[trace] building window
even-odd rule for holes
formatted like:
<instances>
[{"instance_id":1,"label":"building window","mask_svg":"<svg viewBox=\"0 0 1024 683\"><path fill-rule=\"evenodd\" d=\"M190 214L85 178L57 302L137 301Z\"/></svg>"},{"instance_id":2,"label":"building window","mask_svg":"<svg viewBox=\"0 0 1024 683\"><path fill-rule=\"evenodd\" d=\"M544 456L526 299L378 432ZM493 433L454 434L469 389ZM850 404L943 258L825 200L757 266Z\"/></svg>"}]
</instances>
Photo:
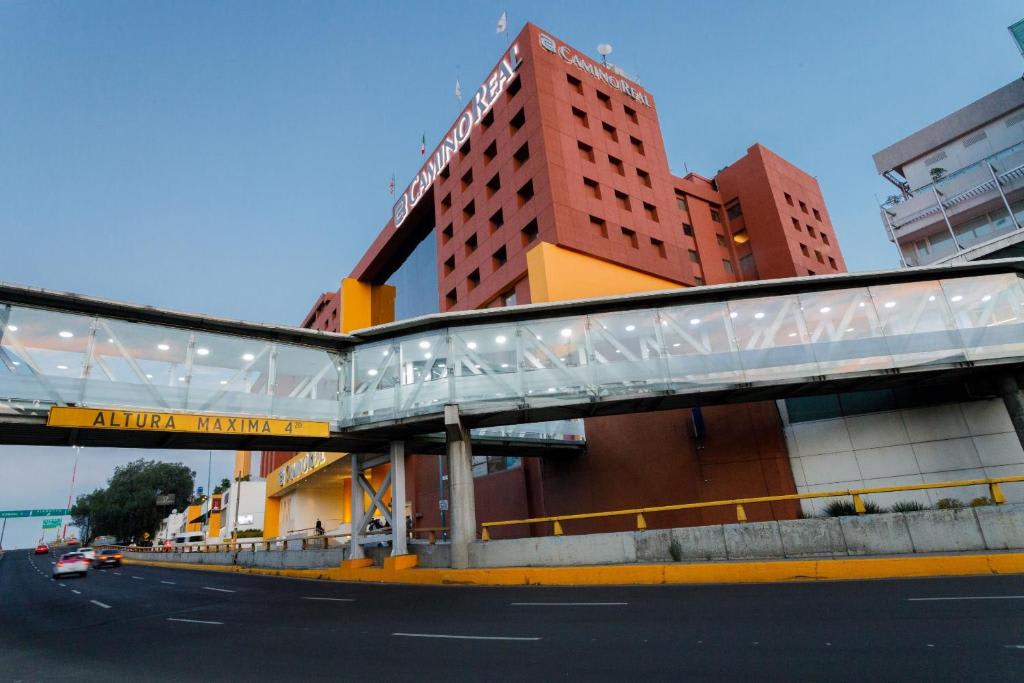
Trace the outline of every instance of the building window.
<instances>
[{"instance_id":1,"label":"building window","mask_svg":"<svg viewBox=\"0 0 1024 683\"><path fill-rule=\"evenodd\" d=\"M447 293L445 303L446 309L450 309L454 307L457 303L457 290L454 288Z\"/></svg>"},{"instance_id":2,"label":"building window","mask_svg":"<svg viewBox=\"0 0 1024 683\"><path fill-rule=\"evenodd\" d=\"M527 246L536 240L539 234L539 230L537 220L533 219L521 229L521 242L524 247Z\"/></svg>"},{"instance_id":3,"label":"building window","mask_svg":"<svg viewBox=\"0 0 1024 683\"><path fill-rule=\"evenodd\" d=\"M469 291L473 291L480 283L481 279L479 269L474 269L469 275L467 279L467 285Z\"/></svg>"},{"instance_id":4,"label":"building window","mask_svg":"<svg viewBox=\"0 0 1024 683\"><path fill-rule=\"evenodd\" d=\"M506 87L507 99L508 101L512 100L521 89L522 85L521 80L518 76Z\"/></svg>"},{"instance_id":5,"label":"building window","mask_svg":"<svg viewBox=\"0 0 1024 683\"><path fill-rule=\"evenodd\" d=\"M497 153L497 146L496 141L492 141L492 143L484 150L485 164L488 163L496 157Z\"/></svg>"},{"instance_id":6,"label":"building window","mask_svg":"<svg viewBox=\"0 0 1024 683\"><path fill-rule=\"evenodd\" d=\"M734 243L739 244L744 244L749 242L750 238L746 228L742 228L733 233L733 239Z\"/></svg>"},{"instance_id":7,"label":"building window","mask_svg":"<svg viewBox=\"0 0 1024 683\"><path fill-rule=\"evenodd\" d=\"M465 159L471 151L471 140L467 139L460 149L459 152L459 157L460 161Z\"/></svg>"},{"instance_id":8,"label":"building window","mask_svg":"<svg viewBox=\"0 0 1024 683\"><path fill-rule=\"evenodd\" d=\"M524 108L521 108L510 120L509 124L510 126L510 132L513 134L522 128L526 121Z\"/></svg>"},{"instance_id":9,"label":"building window","mask_svg":"<svg viewBox=\"0 0 1024 683\"><path fill-rule=\"evenodd\" d=\"M815 230L812 225L807 224L806 226L808 235L812 238L816 236L816 234Z\"/></svg>"},{"instance_id":10,"label":"building window","mask_svg":"<svg viewBox=\"0 0 1024 683\"><path fill-rule=\"evenodd\" d=\"M487 192L487 196L490 197L494 195L501 187L500 178L499 174L497 173L486 183Z\"/></svg>"},{"instance_id":11,"label":"building window","mask_svg":"<svg viewBox=\"0 0 1024 683\"><path fill-rule=\"evenodd\" d=\"M800 201L799 204L801 211L806 214L808 211L807 205L802 201Z\"/></svg>"},{"instance_id":12,"label":"building window","mask_svg":"<svg viewBox=\"0 0 1024 683\"><path fill-rule=\"evenodd\" d=\"M618 143L617 129L606 122L602 122L602 129L611 140Z\"/></svg>"},{"instance_id":13,"label":"building window","mask_svg":"<svg viewBox=\"0 0 1024 683\"><path fill-rule=\"evenodd\" d=\"M461 178L462 189L465 190L472 184L473 180L473 173L471 167Z\"/></svg>"},{"instance_id":14,"label":"building window","mask_svg":"<svg viewBox=\"0 0 1024 683\"><path fill-rule=\"evenodd\" d=\"M645 154L644 145L642 141L636 137L630 136L630 142L635 152L642 156Z\"/></svg>"},{"instance_id":15,"label":"building window","mask_svg":"<svg viewBox=\"0 0 1024 683\"><path fill-rule=\"evenodd\" d=\"M513 155L514 163L514 167L517 171L530 157L529 146L525 141L524 143Z\"/></svg>"},{"instance_id":16,"label":"building window","mask_svg":"<svg viewBox=\"0 0 1024 683\"><path fill-rule=\"evenodd\" d=\"M834 258L830 256L829 258L828 256L828 261L830 266L833 270L837 270L837 263Z\"/></svg>"},{"instance_id":17,"label":"building window","mask_svg":"<svg viewBox=\"0 0 1024 683\"><path fill-rule=\"evenodd\" d=\"M599 100L606 108L610 110L612 109L612 105L610 96L603 92L599 90L596 93Z\"/></svg>"},{"instance_id":18,"label":"building window","mask_svg":"<svg viewBox=\"0 0 1024 683\"><path fill-rule=\"evenodd\" d=\"M695 275L694 280L696 286L703 286L705 283L704 277L696 276Z\"/></svg>"},{"instance_id":19,"label":"building window","mask_svg":"<svg viewBox=\"0 0 1024 683\"><path fill-rule=\"evenodd\" d=\"M443 229L441 233L442 237L442 244L446 244L453 236L453 224L450 224Z\"/></svg>"},{"instance_id":20,"label":"building window","mask_svg":"<svg viewBox=\"0 0 1024 683\"><path fill-rule=\"evenodd\" d=\"M694 237L694 231L692 225L683 222L682 226L684 234L690 237Z\"/></svg>"},{"instance_id":21,"label":"building window","mask_svg":"<svg viewBox=\"0 0 1024 683\"><path fill-rule=\"evenodd\" d=\"M733 274L734 272L733 265L731 261L722 259L722 263L724 271L728 274Z\"/></svg>"},{"instance_id":22,"label":"building window","mask_svg":"<svg viewBox=\"0 0 1024 683\"><path fill-rule=\"evenodd\" d=\"M816 220L821 221L821 215L818 209L812 209L812 211L813 215Z\"/></svg>"},{"instance_id":23,"label":"building window","mask_svg":"<svg viewBox=\"0 0 1024 683\"><path fill-rule=\"evenodd\" d=\"M442 182L450 177L450 165L446 165L443 170L439 174L442 179Z\"/></svg>"},{"instance_id":24,"label":"building window","mask_svg":"<svg viewBox=\"0 0 1024 683\"><path fill-rule=\"evenodd\" d=\"M823 232L820 232L819 234L822 241L825 245L830 245L830 242L827 234Z\"/></svg>"},{"instance_id":25,"label":"building window","mask_svg":"<svg viewBox=\"0 0 1024 683\"><path fill-rule=\"evenodd\" d=\"M802 232L803 230L800 222L799 219L795 218L791 218L791 219L793 226L797 231Z\"/></svg>"},{"instance_id":26,"label":"building window","mask_svg":"<svg viewBox=\"0 0 1024 683\"><path fill-rule=\"evenodd\" d=\"M815 251L815 257L818 262L822 263L826 262L824 260L823 254L820 251L816 250Z\"/></svg>"},{"instance_id":27,"label":"building window","mask_svg":"<svg viewBox=\"0 0 1024 683\"><path fill-rule=\"evenodd\" d=\"M566 78L568 83L572 89L576 92L581 95L583 94L583 88L581 80L577 78L570 74L566 74Z\"/></svg>"},{"instance_id":28,"label":"building window","mask_svg":"<svg viewBox=\"0 0 1024 683\"><path fill-rule=\"evenodd\" d=\"M503 209L499 209L490 217L489 222L491 229L492 234L498 230L504 225Z\"/></svg>"},{"instance_id":29,"label":"building window","mask_svg":"<svg viewBox=\"0 0 1024 683\"><path fill-rule=\"evenodd\" d=\"M517 300L515 290L510 290L501 295L502 306L509 306L516 306Z\"/></svg>"},{"instance_id":30,"label":"building window","mask_svg":"<svg viewBox=\"0 0 1024 683\"><path fill-rule=\"evenodd\" d=\"M451 197L451 193L447 193L445 197L442 198L441 202L441 206L442 212L446 212L451 207L452 201Z\"/></svg>"},{"instance_id":31,"label":"building window","mask_svg":"<svg viewBox=\"0 0 1024 683\"><path fill-rule=\"evenodd\" d=\"M688 250L689 260L694 263L701 263L700 257L697 251L693 250Z\"/></svg>"},{"instance_id":32,"label":"building window","mask_svg":"<svg viewBox=\"0 0 1024 683\"><path fill-rule=\"evenodd\" d=\"M577 142L581 157L586 160L590 162L595 162L595 157L592 146L588 144L581 141Z\"/></svg>"},{"instance_id":33,"label":"building window","mask_svg":"<svg viewBox=\"0 0 1024 683\"><path fill-rule=\"evenodd\" d=\"M472 473L474 478L519 467L521 464L521 459L517 457L499 456L473 456L472 461Z\"/></svg>"},{"instance_id":34,"label":"building window","mask_svg":"<svg viewBox=\"0 0 1024 683\"><path fill-rule=\"evenodd\" d=\"M480 121L480 123L482 130L486 130L492 126L495 120L493 107Z\"/></svg>"},{"instance_id":35,"label":"building window","mask_svg":"<svg viewBox=\"0 0 1024 683\"><path fill-rule=\"evenodd\" d=\"M534 190L532 180L528 181L517 191L518 203L520 207L529 201L534 195Z\"/></svg>"},{"instance_id":36,"label":"building window","mask_svg":"<svg viewBox=\"0 0 1024 683\"><path fill-rule=\"evenodd\" d=\"M688 205L686 197L680 191L676 191L676 195L677 207L680 209L688 212Z\"/></svg>"},{"instance_id":37,"label":"building window","mask_svg":"<svg viewBox=\"0 0 1024 683\"><path fill-rule=\"evenodd\" d=\"M615 197L617 201L619 207L627 211L631 211L631 205L630 200L628 195L620 191L616 190L615 193Z\"/></svg>"},{"instance_id":38,"label":"building window","mask_svg":"<svg viewBox=\"0 0 1024 683\"><path fill-rule=\"evenodd\" d=\"M589 217L590 223L596 227L601 237L608 238L608 234L606 222L602 219L592 215Z\"/></svg>"},{"instance_id":39,"label":"building window","mask_svg":"<svg viewBox=\"0 0 1024 683\"><path fill-rule=\"evenodd\" d=\"M638 168L636 171L638 177L639 177L641 184L649 188L652 187L652 182L650 176L647 172L643 170Z\"/></svg>"},{"instance_id":40,"label":"building window","mask_svg":"<svg viewBox=\"0 0 1024 683\"><path fill-rule=\"evenodd\" d=\"M663 241L655 238L650 238L651 245L654 247L660 258L666 258L666 251L665 246Z\"/></svg>"},{"instance_id":41,"label":"building window","mask_svg":"<svg viewBox=\"0 0 1024 683\"><path fill-rule=\"evenodd\" d=\"M636 124L638 123L638 119L637 112L628 106L624 106L624 111L629 119Z\"/></svg>"},{"instance_id":42,"label":"building window","mask_svg":"<svg viewBox=\"0 0 1024 683\"><path fill-rule=\"evenodd\" d=\"M784 193L784 198L788 205L793 206L794 204L793 200L790 194L788 193Z\"/></svg>"},{"instance_id":43,"label":"building window","mask_svg":"<svg viewBox=\"0 0 1024 683\"><path fill-rule=\"evenodd\" d=\"M658 217L657 209L654 205L644 202L643 207L646 214L649 219L655 222L659 222Z\"/></svg>"},{"instance_id":44,"label":"building window","mask_svg":"<svg viewBox=\"0 0 1024 683\"><path fill-rule=\"evenodd\" d=\"M624 176L624 167L623 162L619 159L613 156L609 155L608 160L614 171L620 176Z\"/></svg>"},{"instance_id":45,"label":"building window","mask_svg":"<svg viewBox=\"0 0 1024 683\"><path fill-rule=\"evenodd\" d=\"M471 200L463 209L463 221L464 223L468 221L475 215L475 201Z\"/></svg>"},{"instance_id":46,"label":"building window","mask_svg":"<svg viewBox=\"0 0 1024 683\"><path fill-rule=\"evenodd\" d=\"M720 233L716 233L716 240L718 245L722 247L727 247L728 243L725 235Z\"/></svg>"},{"instance_id":47,"label":"building window","mask_svg":"<svg viewBox=\"0 0 1024 683\"><path fill-rule=\"evenodd\" d=\"M621 228L621 232L624 237L626 237L630 244L633 249L638 249L639 245L637 236L636 232L628 228L623 226Z\"/></svg>"},{"instance_id":48,"label":"building window","mask_svg":"<svg viewBox=\"0 0 1024 683\"><path fill-rule=\"evenodd\" d=\"M581 110L576 107L572 107L571 110L573 115L577 121L578 124L584 127L589 128L589 124L588 117L585 111Z\"/></svg>"},{"instance_id":49,"label":"building window","mask_svg":"<svg viewBox=\"0 0 1024 683\"><path fill-rule=\"evenodd\" d=\"M492 256L492 262L493 270L498 270L507 263L507 251L505 246L501 246Z\"/></svg>"},{"instance_id":50,"label":"building window","mask_svg":"<svg viewBox=\"0 0 1024 683\"><path fill-rule=\"evenodd\" d=\"M465 254L468 256L475 252L478 246L478 241L475 233L466 240L464 244Z\"/></svg>"},{"instance_id":51,"label":"building window","mask_svg":"<svg viewBox=\"0 0 1024 683\"><path fill-rule=\"evenodd\" d=\"M737 203L727 207L727 215L730 220L734 220L742 216L742 210L740 205L741 204Z\"/></svg>"},{"instance_id":52,"label":"building window","mask_svg":"<svg viewBox=\"0 0 1024 683\"><path fill-rule=\"evenodd\" d=\"M455 258L453 254L444 262L443 267L444 275L447 276L453 272L455 268Z\"/></svg>"},{"instance_id":53,"label":"building window","mask_svg":"<svg viewBox=\"0 0 1024 683\"><path fill-rule=\"evenodd\" d=\"M599 184L595 181L587 177L583 177L583 183L587 189L588 194L595 199L601 199L601 194Z\"/></svg>"},{"instance_id":54,"label":"building window","mask_svg":"<svg viewBox=\"0 0 1024 683\"><path fill-rule=\"evenodd\" d=\"M803 256L808 257L810 256L809 248L805 244L801 243L800 245L800 249Z\"/></svg>"},{"instance_id":55,"label":"building window","mask_svg":"<svg viewBox=\"0 0 1024 683\"><path fill-rule=\"evenodd\" d=\"M719 223L721 223L721 216L720 212L716 209L710 209L710 213L712 221Z\"/></svg>"}]
</instances>

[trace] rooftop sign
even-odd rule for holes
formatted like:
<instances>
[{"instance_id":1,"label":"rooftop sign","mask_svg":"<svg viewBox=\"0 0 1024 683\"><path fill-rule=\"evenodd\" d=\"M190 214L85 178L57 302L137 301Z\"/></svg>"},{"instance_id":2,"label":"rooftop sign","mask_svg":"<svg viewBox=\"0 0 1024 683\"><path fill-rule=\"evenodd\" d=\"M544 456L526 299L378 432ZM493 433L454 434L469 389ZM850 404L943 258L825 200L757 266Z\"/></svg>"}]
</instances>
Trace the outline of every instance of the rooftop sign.
<instances>
[{"instance_id":1,"label":"rooftop sign","mask_svg":"<svg viewBox=\"0 0 1024 683\"><path fill-rule=\"evenodd\" d=\"M539 41L542 48L557 55L567 62L586 72L595 78L602 81L612 88L628 95L638 102L646 106L651 107L648 96L642 91L634 87L631 83L621 76L610 73L588 60L575 53L566 44L560 44L553 38L542 32L539 37Z\"/></svg>"},{"instance_id":2,"label":"rooftop sign","mask_svg":"<svg viewBox=\"0 0 1024 683\"><path fill-rule=\"evenodd\" d=\"M513 44L499 64L480 87L468 105L409 186L405 189L393 208L393 223L396 228L402 224L412 209L417 205L436 178L447 165L451 157L469 137L472 131L492 107L513 77L522 62L517 44Z\"/></svg>"},{"instance_id":3,"label":"rooftop sign","mask_svg":"<svg viewBox=\"0 0 1024 683\"><path fill-rule=\"evenodd\" d=\"M327 422L219 415L156 412L122 409L99 409L55 406L50 409L46 426L137 431L179 432L232 435L259 435L285 437L329 437L329 427Z\"/></svg>"}]
</instances>

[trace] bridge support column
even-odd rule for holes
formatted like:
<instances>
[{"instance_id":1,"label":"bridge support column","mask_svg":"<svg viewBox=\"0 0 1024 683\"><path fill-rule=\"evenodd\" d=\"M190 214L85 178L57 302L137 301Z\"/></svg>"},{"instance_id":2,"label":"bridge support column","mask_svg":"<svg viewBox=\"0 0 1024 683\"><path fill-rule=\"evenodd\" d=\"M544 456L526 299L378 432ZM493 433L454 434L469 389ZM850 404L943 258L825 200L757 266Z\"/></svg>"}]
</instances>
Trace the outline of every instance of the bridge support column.
<instances>
[{"instance_id":1,"label":"bridge support column","mask_svg":"<svg viewBox=\"0 0 1024 683\"><path fill-rule=\"evenodd\" d=\"M472 472L472 451L469 431L463 426L457 405L446 405L445 410L445 422L449 463L450 493L451 559L453 569L469 568L469 544L476 539L476 517L474 484Z\"/></svg>"},{"instance_id":2,"label":"bridge support column","mask_svg":"<svg viewBox=\"0 0 1024 683\"><path fill-rule=\"evenodd\" d=\"M362 541L364 510L363 490L359 483L359 479L361 475L360 458L357 453L350 453L351 478L350 511L351 528L349 560L356 560L365 558L363 550Z\"/></svg>"},{"instance_id":3,"label":"bridge support column","mask_svg":"<svg viewBox=\"0 0 1024 683\"><path fill-rule=\"evenodd\" d=\"M405 443L401 441L391 441L390 447L391 495L392 535L392 556L404 555L408 553L407 540L407 528L405 510L406 501L405 472Z\"/></svg>"},{"instance_id":4,"label":"bridge support column","mask_svg":"<svg viewBox=\"0 0 1024 683\"><path fill-rule=\"evenodd\" d=\"M1007 376L1000 379L1000 389L1004 403L1021 445L1024 446L1024 392L1022 392L1018 379L1012 376Z\"/></svg>"}]
</instances>

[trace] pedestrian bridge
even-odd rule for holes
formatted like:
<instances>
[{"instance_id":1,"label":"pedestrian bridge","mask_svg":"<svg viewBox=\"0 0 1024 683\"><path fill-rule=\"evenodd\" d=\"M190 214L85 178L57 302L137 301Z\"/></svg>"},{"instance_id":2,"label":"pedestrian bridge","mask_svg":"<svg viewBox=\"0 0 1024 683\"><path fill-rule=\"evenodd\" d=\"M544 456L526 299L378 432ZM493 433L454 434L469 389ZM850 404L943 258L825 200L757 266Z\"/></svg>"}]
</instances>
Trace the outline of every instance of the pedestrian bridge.
<instances>
[{"instance_id":1,"label":"pedestrian bridge","mask_svg":"<svg viewBox=\"0 0 1024 683\"><path fill-rule=\"evenodd\" d=\"M386 451L391 440L404 439L411 452L444 452L444 406L456 404L464 424L473 428L474 451L485 454L487 447L535 448L534 456L577 450L584 444L575 418L886 386L996 375L1024 362L1024 260L1002 260L952 266L743 283L566 302L433 315L343 334L227 320L0 283L0 443L111 445L178 448L284 448L294 450ZM255 435L227 437L45 427L45 416L52 405L282 418L329 422L329 437L283 440Z\"/></svg>"}]
</instances>

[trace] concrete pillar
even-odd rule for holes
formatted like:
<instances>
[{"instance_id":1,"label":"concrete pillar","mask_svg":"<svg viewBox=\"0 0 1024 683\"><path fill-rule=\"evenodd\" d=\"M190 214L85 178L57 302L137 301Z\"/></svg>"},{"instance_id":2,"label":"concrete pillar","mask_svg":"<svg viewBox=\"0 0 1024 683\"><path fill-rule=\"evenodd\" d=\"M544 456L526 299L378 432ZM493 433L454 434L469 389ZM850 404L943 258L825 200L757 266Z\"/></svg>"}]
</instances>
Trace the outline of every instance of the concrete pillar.
<instances>
[{"instance_id":1,"label":"concrete pillar","mask_svg":"<svg viewBox=\"0 0 1024 683\"><path fill-rule=\"evenodd\" d=\"M1000 388L1005 407L1013 424L1020 443L1024 447L1024 392L1021 391L1018 381L1013 376L1007 376L1000 379Z\"/></svg>"},{"instance_id":2,"label":"concrete pillar","mask_svg":"<svg viewBox=\"0 0 1024 683\"><path fill-rule=\"evenodd\" d=\"M391 492L392 532L393 537L392 546L392 556L407 555L407 530L405 510L406 498L405 475L405 443L401 441L391 441L390 448Z\"/></svg>"},{"instance_id":3,"label":"concrete pillar","mask_svg":"<svg viewBox=\"0 0 1024 683\"><path fill-rule=\"evenodd\" d=\"M476 539L476 517L474 483L472 473L472 451L469 431L462 424L457 405L447 405L445 409L445 420L449 466L450 490L449 515L451 530L451 555L453 568L469 568L469 544Z\"/></svg>"},{"instance_id":4,"label":"concrete pillar","mask_svg":"<svg viewBox=\"0 0 1024 683\"><path fill-rule=\"evenodd\" d=\"M361 541L363 529L362 524L364 513L364 494L358 480L360 473L359 454L350 453L351 477L350 515L351 521L350 551L348 559L352 560L365 558Z\"/></svg>"}]
</instances>

